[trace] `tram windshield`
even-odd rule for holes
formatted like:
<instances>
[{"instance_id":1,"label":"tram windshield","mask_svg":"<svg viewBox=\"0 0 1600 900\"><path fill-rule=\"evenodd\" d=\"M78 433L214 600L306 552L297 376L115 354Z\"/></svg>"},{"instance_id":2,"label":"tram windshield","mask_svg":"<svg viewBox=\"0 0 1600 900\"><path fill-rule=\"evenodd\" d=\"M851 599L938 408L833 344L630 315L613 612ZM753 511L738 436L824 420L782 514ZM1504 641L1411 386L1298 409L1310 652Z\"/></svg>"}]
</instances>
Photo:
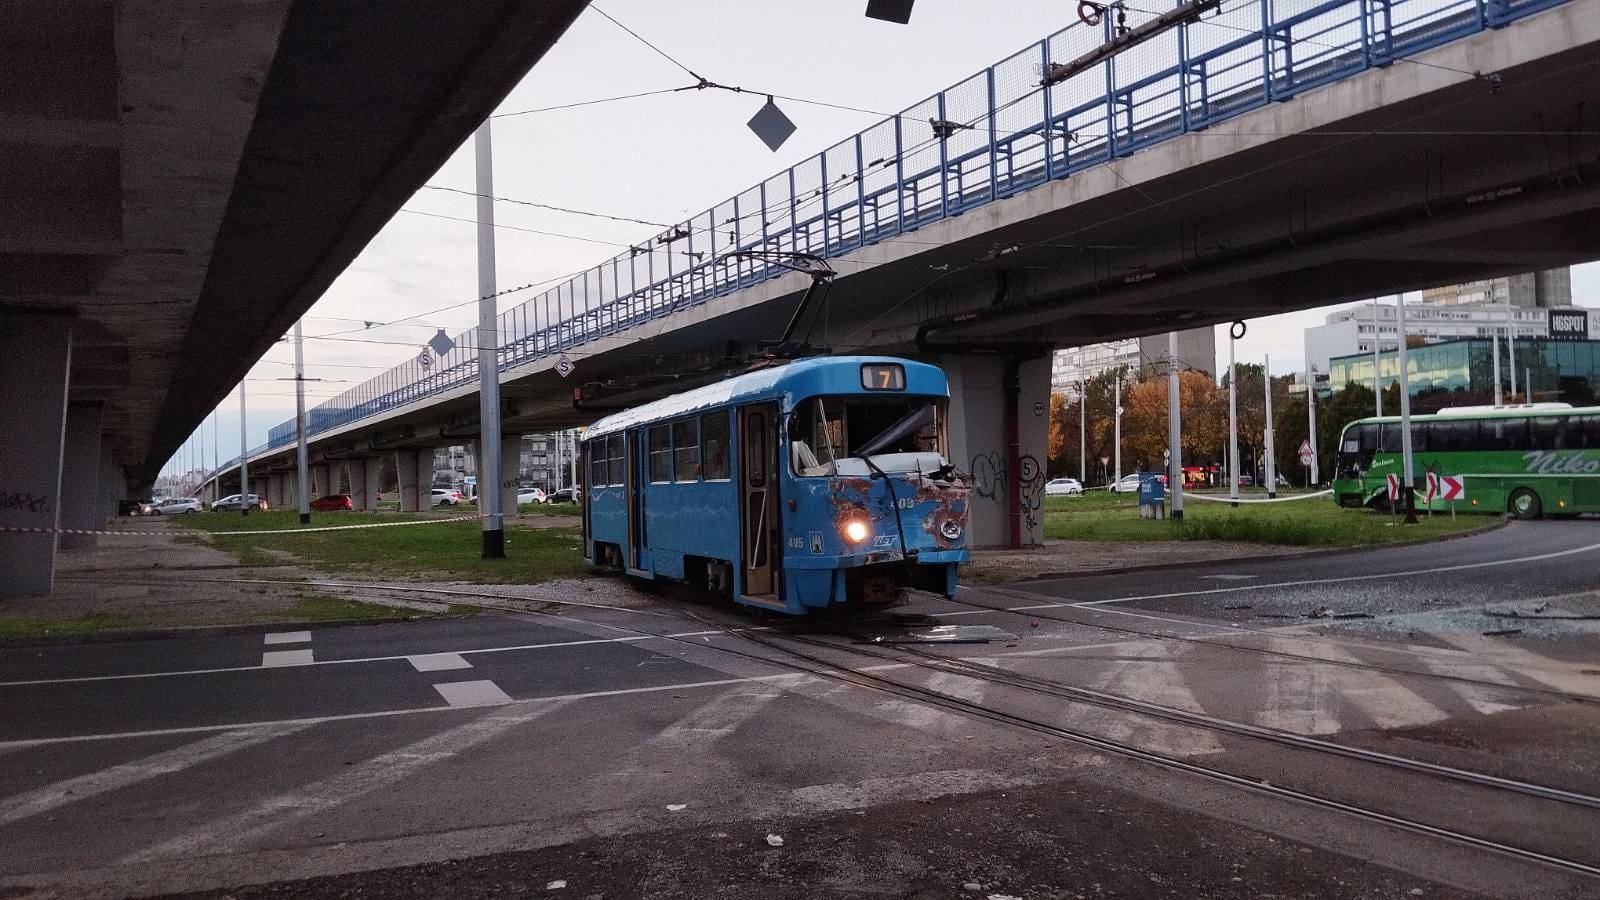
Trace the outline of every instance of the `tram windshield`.
<instances>
[{"instance_id":1,"label":"tram windshield","mask_svg":"<svg viewBox=\"0 0 1600 900\"><path fill-rule=\"evenodd\" d=\"M872 397L851 396L810 398L799 404L789 421L790 456L795 473L804 476L867 475L868 469L860 458L867 455L878 468L886 472L934 472L948 464L943 455L946 401L942 398Z\"/></svg>"}]
</instances>

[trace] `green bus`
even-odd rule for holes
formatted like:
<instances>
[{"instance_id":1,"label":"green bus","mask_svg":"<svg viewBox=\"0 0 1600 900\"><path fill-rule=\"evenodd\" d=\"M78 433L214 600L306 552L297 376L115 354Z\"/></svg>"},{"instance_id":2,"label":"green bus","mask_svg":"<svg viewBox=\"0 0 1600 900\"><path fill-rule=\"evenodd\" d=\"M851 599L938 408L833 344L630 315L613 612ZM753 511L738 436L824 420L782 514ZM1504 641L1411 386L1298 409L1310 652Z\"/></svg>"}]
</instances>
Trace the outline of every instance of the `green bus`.
<instances>
[{"instance_id":1,"label":"green bus","mask_svg":"<svg viewBox=\"0 0 1600 900\"><path fill-rule=\"evenodd\" d=\"M1425 510L1425 473L1464 478L1464 496L1453 502L1434 497L1432 509L1496 513L1505 512L1522 519L1600 512L1600 408L1541 403L1502 408L1466 407L1411 417L1416 508ZM1337 450L1332 496L1342 506L1388 509L1386 475L1402 475L1400 418L1372 417L1352 422L1343 429Z\"/></svg>"}]
</instances>

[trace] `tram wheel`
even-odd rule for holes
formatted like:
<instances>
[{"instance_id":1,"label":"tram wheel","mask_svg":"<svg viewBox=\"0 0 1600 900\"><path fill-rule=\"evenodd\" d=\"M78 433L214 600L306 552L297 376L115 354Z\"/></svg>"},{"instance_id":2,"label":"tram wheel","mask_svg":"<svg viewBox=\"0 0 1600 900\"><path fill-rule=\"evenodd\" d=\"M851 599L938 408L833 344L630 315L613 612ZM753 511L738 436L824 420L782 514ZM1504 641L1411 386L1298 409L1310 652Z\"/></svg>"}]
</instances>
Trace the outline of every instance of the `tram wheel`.
<instances>
[{"instance_id":1,"label":"tram wheel","mask_svg":"<svg viewBox=\"0 0 1600 900\"><path fill-rule=\"evenodd\" d=\"M1514 518L1527 520L1538 519L1542 517L1542 503L1538 495L1528 488L1520 488L1512 493L1508 500L1508 510Z\"/></svg>"}]
</instances>

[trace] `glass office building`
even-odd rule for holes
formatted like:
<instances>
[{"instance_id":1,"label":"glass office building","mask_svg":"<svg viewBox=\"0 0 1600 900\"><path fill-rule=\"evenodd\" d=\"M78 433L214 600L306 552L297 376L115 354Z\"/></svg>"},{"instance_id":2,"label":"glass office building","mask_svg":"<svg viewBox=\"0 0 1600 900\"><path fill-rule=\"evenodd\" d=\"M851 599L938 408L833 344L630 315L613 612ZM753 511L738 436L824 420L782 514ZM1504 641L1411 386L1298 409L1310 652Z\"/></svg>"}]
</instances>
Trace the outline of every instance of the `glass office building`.
<instances>
[{"instance_id":1,"label":"glass office building","mask_svg":"<svg viewBox=\"0 0 1600 900\"><path fill-rule=\"evenodd\" d=\"M1445 407L1493 403L1493 346L1487 339L1465 339L1407 348L1408 382L1415 411L1426 412ZM1600 341L1581 340L1527 339L1517 341L1515 352L1517 393L1520 399L1531 389L1533 402L1558 401L1579 405L1595 404L1597 377L1600 373ZM1372 387L1374 362L1371 353L1335 357L1330 360L1328 386L1335 393L1351 383ZM1398 381L1398 352L1382 351L1378 361L1378 382L1386 389ZM1512 376L1507 348L1503 340L1499 350L1503 398L1509 399Z\"/></svg>"}]
</instances>

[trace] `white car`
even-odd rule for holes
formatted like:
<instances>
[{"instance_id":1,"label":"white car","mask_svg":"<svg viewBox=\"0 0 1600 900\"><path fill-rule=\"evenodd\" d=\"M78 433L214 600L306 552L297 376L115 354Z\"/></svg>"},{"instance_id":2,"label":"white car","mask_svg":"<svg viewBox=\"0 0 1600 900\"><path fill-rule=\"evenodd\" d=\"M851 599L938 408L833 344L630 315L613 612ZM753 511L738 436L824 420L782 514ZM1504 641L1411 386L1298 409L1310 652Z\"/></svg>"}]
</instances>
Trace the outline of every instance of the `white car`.
<instances>
[{"instance_id":1,"label":"white car","mask_svg":"<svg viewBox=\"0 0 1600 900\"><path fill-rule=\"evenodd\" d=\"M211 507L212 511L239 511L242 507L240 495L230 495L214 502ZM254 494L249 494L249 502L255 509L266 510L268 506L265 500Z\"/></svg>"},{"instance_id":2,"label":"white car","mask_svg":"<svg viewBox=\"0 0 1600 900\"><path fill-rule=\"evenodd\" d=\"M524 504L543 503L546 501L546 496L543 490L536 488L532 488L519 491L517 498L518 505Z\"/></svg>"},{"instance_id":3,"label":"white car","mask_svg":"<svg viewBox=\"0 0 1600 900\"><path fill-rule=\"evenodd\" d=\"M459 491L442 488L432 488L430 507L447 506L455 506L463 500Z\"/></svg>"},{"instance_id":4,"label":"white car","mask_svg":"<svg viewBox=\"0 0 1600 900\"><path fill-rule=\"evenodd\" d=\"M191 514L200 512L202 508L201 502L194 498L165 498L151 507L150 514L157 515Z\"/></svg>"},{"instance_id":5,"label":"white car","mask_svg":"<svg viewBox=\"0 0 1600 900\"><path fill-rule=\"evenodd\" d=\"M1113 493L1137 493L1139 489L1140 477L1139 473L1132 473L1122 477L1119 481L1108 488ZM1164 486L1167 481L1166 475L1158 474L1155 476Z\"/></svg>"},{"instance_id":6,"label":"white car","mask_svg":"<svg viewBox=\"0 0 1600 900\"><path fill-rule=\"evenodd\" d=\"M1045 496L1080 495L1084 492L1080 482L1076 479L1068 477L1064 477L1051 480L1045 484Z\"/></svg>"}]
</instances>

